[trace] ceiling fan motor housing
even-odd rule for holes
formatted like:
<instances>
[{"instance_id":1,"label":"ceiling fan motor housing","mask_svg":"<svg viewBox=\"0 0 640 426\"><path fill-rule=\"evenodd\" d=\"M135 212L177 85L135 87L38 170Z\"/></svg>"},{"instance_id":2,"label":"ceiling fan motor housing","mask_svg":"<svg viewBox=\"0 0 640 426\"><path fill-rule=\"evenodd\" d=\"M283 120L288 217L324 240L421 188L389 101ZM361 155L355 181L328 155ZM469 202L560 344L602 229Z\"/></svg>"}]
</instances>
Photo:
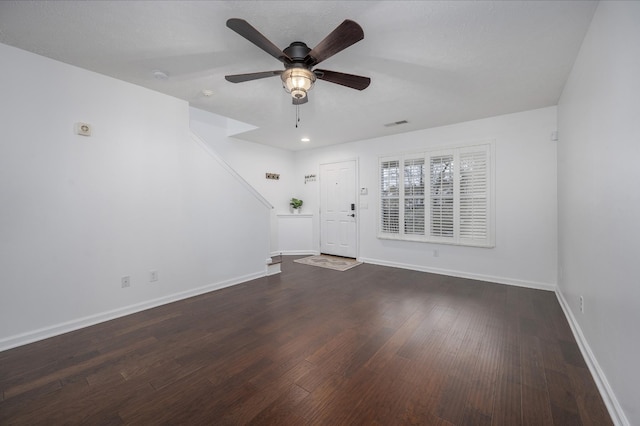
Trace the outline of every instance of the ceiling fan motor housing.
<instances>
[{"instance_id":1,"label":"ceiling fan motor housing","mask_svg":"<svg viewBox=\"0 0 640 426\"><path fill-rule=\"evenodd\" d=\"M308 54L311 50L304 42L296 41L290 44L290 46L283 50L284 53L290 58L291 58L294 63L299 62L303 64Z\"/></svg>"}]
</instances>

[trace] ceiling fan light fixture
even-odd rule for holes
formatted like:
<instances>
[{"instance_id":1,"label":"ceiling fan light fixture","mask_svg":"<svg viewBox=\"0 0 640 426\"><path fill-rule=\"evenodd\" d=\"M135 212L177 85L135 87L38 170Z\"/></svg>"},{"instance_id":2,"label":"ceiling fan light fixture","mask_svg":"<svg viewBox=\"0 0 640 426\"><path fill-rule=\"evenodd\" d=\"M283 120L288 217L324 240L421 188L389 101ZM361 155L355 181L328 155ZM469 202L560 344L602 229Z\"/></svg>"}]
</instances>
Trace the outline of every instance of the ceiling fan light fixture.
<instances>
[{"instance_id":1,"label":"ceiling fan light fixture","mask_svg":"<svg viewBox=\"0 0 640 426\"><path fill-rule=\"evenodd\" d=\"M288 94L289 92L294 99L302 99L306 97L308 91L312 89L316 79L315 73L305 68L289 68L280 75L283 83L283 87Z\"/></svg>"}]
</instances>

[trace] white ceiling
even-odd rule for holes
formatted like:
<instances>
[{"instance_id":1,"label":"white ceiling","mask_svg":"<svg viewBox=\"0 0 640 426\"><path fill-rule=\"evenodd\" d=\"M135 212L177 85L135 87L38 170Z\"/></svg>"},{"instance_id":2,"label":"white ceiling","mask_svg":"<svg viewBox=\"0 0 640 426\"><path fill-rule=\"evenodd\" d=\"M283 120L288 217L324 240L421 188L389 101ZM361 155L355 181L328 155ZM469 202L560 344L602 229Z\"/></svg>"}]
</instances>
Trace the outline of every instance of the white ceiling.
<instances>
[{"instance_id":1,"label":"white ceiling","mask_svg":"<svg viewBox=\"0 0 640 426\"><path fill-rule=\"evenodd\" d=\"M347 142L509 113L556 105L596 7L596 1L161 1L0 1L0 42L187 100L192 106L256 126L253 130L235 136L246 140L294 150ZM275 44L284 49L293 41L304 41L312 48L345 19L353 19L363 27L365 39L321 63L320 68L371 77L373 83L362 92L319 80L309 95L310 102L300 107L301 123L295 129L295 109L277 77L236 84L226 82L224 75L282 69L282 64L225 26L230 17L244 18ZM160 70L170 75L166 81L154 79L152 71ZM409 124L392 127L383 124L407 119ZM299 143L303 135L312 139L310 144ZM203 88L214 91L209 98L202 94Z\"/></svg>"}]
</instances>

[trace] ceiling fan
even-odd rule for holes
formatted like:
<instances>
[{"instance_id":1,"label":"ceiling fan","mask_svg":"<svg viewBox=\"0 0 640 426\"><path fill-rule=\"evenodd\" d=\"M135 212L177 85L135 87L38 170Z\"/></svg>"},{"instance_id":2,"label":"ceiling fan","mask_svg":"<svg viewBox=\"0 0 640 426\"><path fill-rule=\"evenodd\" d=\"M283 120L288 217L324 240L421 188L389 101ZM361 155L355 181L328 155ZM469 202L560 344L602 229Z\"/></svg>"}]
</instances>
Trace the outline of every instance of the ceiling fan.
<instances>
[{"instance_id":1,"label":"ceiling fan","mask_svg":"<svg viewBox=\"0 0 640 426\"><path fill-rule=\"evenodd\" d=\"M225 76L226 80L233 83L238 83L280 75L285 90L291 94L293 105L300 105L308 102L308 94L317 79L323 80L358 90L363 90L369 86L371 79L367 77L320 69L313 70L314 66L363 39L364 35L362 28L354 21L346 20L337 27L314 48L310 49L305 43L298 41L293 42L282 51L245 20L232 17L225 25L280 61L284 64L284 70L267 71L244 74L229 75Z\"/></svg>"}]
</instances>

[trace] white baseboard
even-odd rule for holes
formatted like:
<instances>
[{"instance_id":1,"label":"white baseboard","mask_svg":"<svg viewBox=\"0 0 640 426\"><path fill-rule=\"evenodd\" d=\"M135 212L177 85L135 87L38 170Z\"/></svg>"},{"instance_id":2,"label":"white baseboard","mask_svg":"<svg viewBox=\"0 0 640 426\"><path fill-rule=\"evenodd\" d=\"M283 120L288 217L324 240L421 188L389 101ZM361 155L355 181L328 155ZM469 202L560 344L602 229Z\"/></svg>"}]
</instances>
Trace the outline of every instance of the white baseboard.
<instances>
[{"instance_id":1,"label":"white baseboard","mask_svg":"<svg viewBox=\"0 0 640 426\"><path fill-rule=\"evenodd\" d=\"M470 273L459 271L428 267L417 265L407 264L376 259L366 258L360 258L357 260L367 263L412 270L450 276L456 277L496 283L522 287L552 291L556 290L556 284L543 283L532 281L528 281L502 277Z\"/></svg>"},{"instance_id":2,"label":"white baseboard","mask_svg":"<svg viewBox=\"0 0 640 426\"><path fill-rule=\"evenodd\" d=\"M235 285L266 276L266 267L264 272L250 274L189 290L131 305L105 312L80 318L40 329L8 337L0 340L0 352L6 350L87 327L145 310L206 293Z\"/></svg>"},{"instance_id":3,"label":"white baseboard","mask_svg":"<svg viewBox=\"0 0 640 426\"><path fill-rule=\"evenodd\" d=\"M316 251L310 250L284 250L278 253L285 255L319 255L320 253Z\"/></svg>"},{"instance_id":4,"label":"white baseboard","mask_svg":"<svg viewBox=\"0 0 640 426\"><path fill-rule=\"evenodd\" d=\"M556 289L556 295L570 326L582 354L611 417L614 424L622 426L631 426L605 376L587 341L562 292Z\"/></svg>"}]
</instances>

